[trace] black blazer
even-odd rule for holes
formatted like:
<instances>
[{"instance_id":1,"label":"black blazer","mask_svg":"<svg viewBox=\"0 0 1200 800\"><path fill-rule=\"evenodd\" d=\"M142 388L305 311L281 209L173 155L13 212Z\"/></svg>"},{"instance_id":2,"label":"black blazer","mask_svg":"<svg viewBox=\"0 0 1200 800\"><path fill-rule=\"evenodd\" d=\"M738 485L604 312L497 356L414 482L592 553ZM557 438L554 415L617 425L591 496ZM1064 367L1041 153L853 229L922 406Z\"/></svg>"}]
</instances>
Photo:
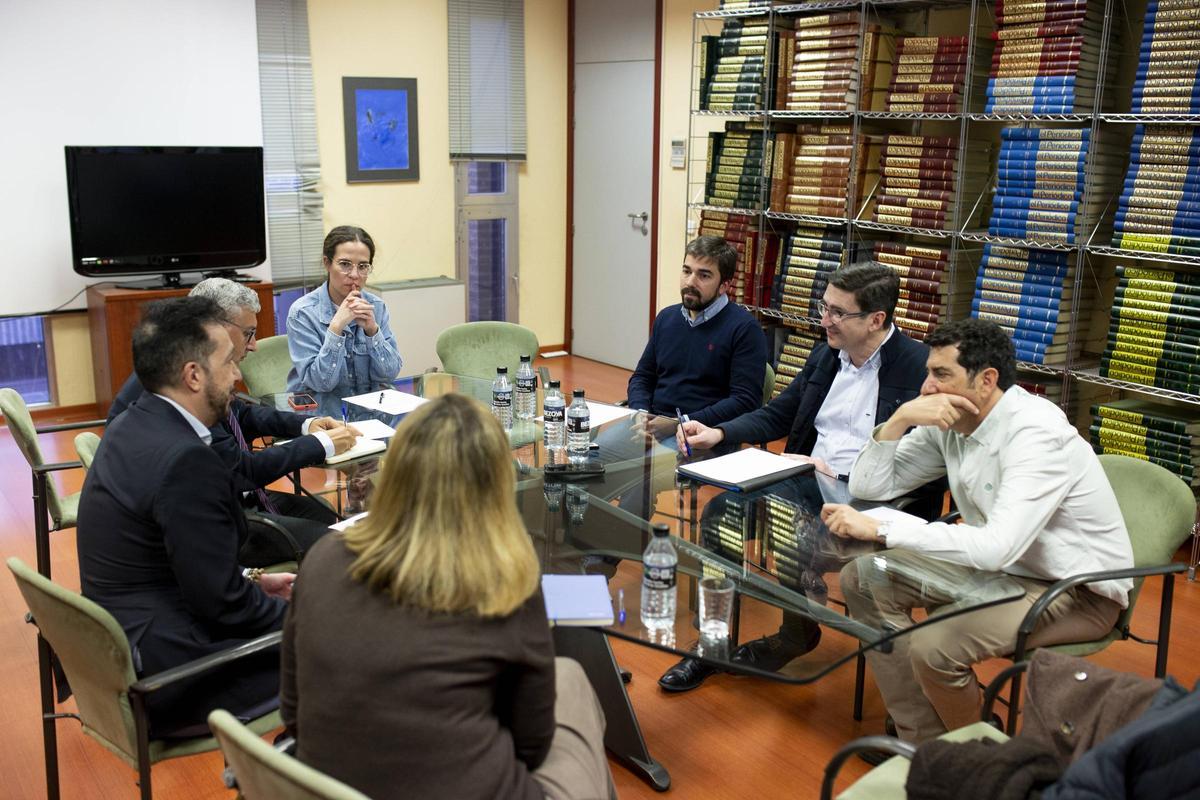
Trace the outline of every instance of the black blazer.
<instances>
[{"instance_id":1,"label":"black blazer","mask_svg":"<svg viewBox=\"0 0 1200 800\"><path fill-rule=\"evenodd\" d=\"M243 576L236 555L246 535L246 523L229 469L176 409L156 395L145 393L107 428L85 481L78 513L77 546L83 594L113 614L126 632L141 671L153 673L281 628L286 604L268 596Z\"/></svg>"},{"instance_id":2,"label":"black blazer","mask_svg":"<svg viewBox=\"0 0 1200 800\"><path fill-rule=\"evenodd\" d=\"M839 353L823 341L814 348L802 371L781 394L762 408L718 425L725 432L725 441L735 444L746 442L770 442L787 434L785 452L810 456L817 437L815 419L840 367ZM876 425L885 422L901 404L917 396L926 376L927 346L904 335L898 328L881 349Z\"/></svg>"},{"instance_id":3,"label":"black blazer","mask_svg":"<svg viewBox=\"0 0 1200 800\"><path fill-rule=\"evenodd\" d=\"M284 444L253 451L242 450L225 418L211 428L213 435L212 448L235 474L239 491L248 491L267 485L284 476L304 467L322 463L326 457L324 447L316 437L300 435L306 416L282 411L234 399L231 406L247 442L263 436L294 439ZM145 392L134 373L128 378L111 405L107 421L110 424Z\"/></svg>"}]
</instances>

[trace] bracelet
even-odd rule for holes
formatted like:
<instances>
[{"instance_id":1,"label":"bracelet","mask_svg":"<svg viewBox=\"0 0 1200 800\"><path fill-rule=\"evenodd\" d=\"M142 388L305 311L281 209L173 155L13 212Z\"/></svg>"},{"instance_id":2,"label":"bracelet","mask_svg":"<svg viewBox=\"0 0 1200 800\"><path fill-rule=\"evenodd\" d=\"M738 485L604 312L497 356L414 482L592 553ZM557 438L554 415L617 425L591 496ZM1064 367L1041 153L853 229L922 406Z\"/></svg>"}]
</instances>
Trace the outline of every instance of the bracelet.
<instances>
[{"instance_id":1,"label":"bracelet","mask_svg":"<svg viewBox=\"0 0 1200 800\"><path fill-rule=\"evenodd\" d=\"M260 583L261 576L265 573L265 569L261 568L255 568L247 570L246 576L252 583L256 584Z\"/></svg>"}]
</instances>

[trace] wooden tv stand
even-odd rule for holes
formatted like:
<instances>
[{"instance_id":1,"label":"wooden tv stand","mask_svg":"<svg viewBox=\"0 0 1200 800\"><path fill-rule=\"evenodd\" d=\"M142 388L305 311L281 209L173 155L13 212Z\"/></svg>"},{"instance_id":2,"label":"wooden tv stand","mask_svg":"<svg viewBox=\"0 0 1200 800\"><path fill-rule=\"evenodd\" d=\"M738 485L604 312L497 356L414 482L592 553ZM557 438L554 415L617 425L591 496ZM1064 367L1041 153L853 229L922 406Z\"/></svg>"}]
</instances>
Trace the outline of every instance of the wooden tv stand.
<instances>
[{"instance_id":1,"label":"wooden tv stand","mask_svg":"<svg viewBox=\"0 0 1200 800\"><path fill-rule=\"evenodd\" d=\"M188 295L188 288L142 290L120 289L110 283L92 285L86 291L92 354L95 392L98 413L104 417L120 388L133 371L131 344L132 331L140 319L142 306L151 301ZM244 284L258 294L261 308L257 316L258 334L263 337L275 335L273 284L266 281Z\"/></svg>"}]
</instances>

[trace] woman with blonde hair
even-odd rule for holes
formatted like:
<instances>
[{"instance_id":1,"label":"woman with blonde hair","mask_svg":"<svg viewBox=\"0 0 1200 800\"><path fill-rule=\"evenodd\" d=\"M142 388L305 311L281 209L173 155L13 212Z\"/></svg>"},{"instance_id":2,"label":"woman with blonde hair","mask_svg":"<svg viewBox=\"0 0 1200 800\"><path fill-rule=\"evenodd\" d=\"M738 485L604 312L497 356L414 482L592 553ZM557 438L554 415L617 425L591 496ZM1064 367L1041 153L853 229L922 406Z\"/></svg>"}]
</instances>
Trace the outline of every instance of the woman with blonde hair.
<instances>
[{"instance_id":1,"label":"woman with blonde hair","mask_svg":"<svg viewBox=\"0 0 1200 800\"><path fill-rule=\"evenodd\" d=\"M366 519L340 535L325 536L305 559L284 627L281 681L282 714L301 760L376 798L603 798L616 796L603 747L604 719L594 693L578 663L555 657L539 583L539 562L515 505L515 480L508 440L496 419L477 401L454 393L434 399L409 415L392 438Z\"/></svg>"}]
</instances>

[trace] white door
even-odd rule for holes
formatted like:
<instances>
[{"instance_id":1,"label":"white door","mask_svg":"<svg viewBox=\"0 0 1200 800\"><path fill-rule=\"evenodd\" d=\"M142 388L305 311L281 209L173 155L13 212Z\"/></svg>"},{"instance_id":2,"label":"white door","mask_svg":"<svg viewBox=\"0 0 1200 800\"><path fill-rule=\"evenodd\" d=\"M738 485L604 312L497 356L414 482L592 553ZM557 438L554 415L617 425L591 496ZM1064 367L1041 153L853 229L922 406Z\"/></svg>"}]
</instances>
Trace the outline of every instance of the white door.
<instances>
[{"instance_id":1,"label":"white door","mask_svg":"<svg viewBox=\"0 0 1200 800\"><path fill-rule=\"evenodd\" d=\"M575 0L574 182L572 336L571 353L629 369L634 367L646 343L650 305L649 285L652 178L655 2L651 0Z\"/></svg>"}]
</instances>

